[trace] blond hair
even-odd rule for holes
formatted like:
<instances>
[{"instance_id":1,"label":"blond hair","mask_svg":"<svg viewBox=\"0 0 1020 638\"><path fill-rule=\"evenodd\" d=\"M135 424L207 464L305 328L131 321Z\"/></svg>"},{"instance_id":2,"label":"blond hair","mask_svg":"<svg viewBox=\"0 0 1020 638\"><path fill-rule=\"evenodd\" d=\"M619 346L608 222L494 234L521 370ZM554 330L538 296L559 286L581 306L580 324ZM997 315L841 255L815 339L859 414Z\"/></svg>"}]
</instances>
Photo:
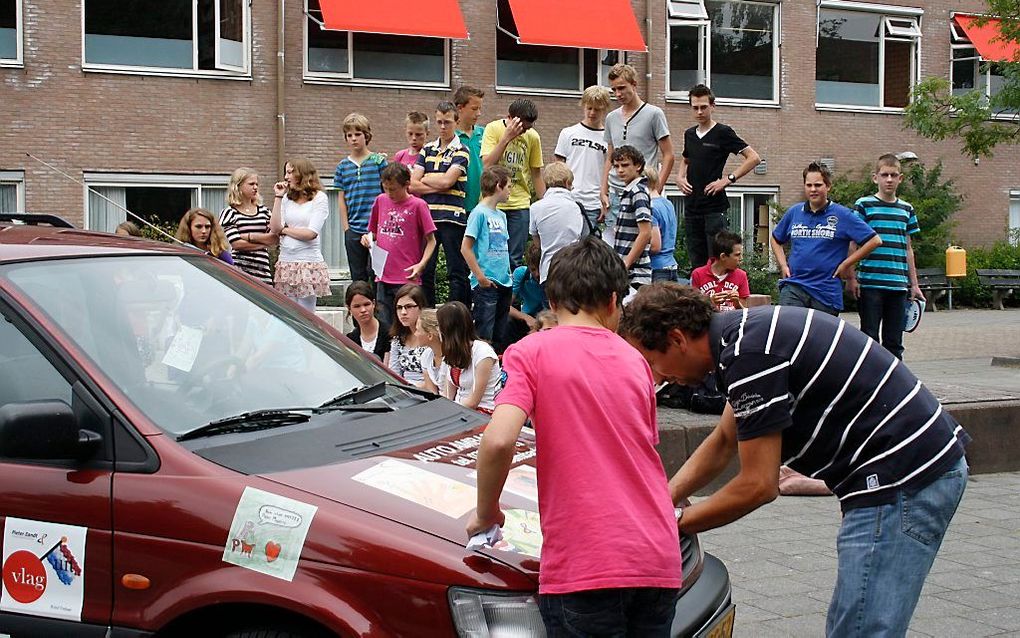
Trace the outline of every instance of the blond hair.
<instances>
[{"instance_id":1,"label":"blond hair","mask_svg":"<svg viewBox=\"0 0 1020 638\"><path fill-rule=\"evenodd\" d=\"M432 308L421 310L419 317L419 322L422 332L432 336L437 336L440 334L437 316L437 310Z\"/></svg>"},{"instance_id":2,"label":"blond hair","mask_svg":"<svg viewBox=\"0 0 1020 638\"><path fill-rule=\"evenodd\" d=\"M611 104L610 97L611 95L608 89L599 85L594 85L586 88L582 96L580 103L582 107L590 106L601 110L608 111Z\"/></svg>"},{"instance_id":3,"label":"blond hair","mask_svg":"<svg viewBox=\"0 0 1020 638\"><path fill-rule=\"evenodd\" d=\"M359 131L364 134L367 144L371 141L372 137L370 121L367 117L359 113L354 112L347 115L343 121L342 129L345 134L351 131Z\"/></svg>"},{"instance_id":4,"label":"blond hair","mask_svg":"<svg viewBox=\"0 0 1020 638\"><path fill-rule=\"evenodd\" d=\"M208 242L209 252L214 256L218 257L223 253L230 250L230 245L216 217L207 209L196 207L188 210L180 220L176 235L177 240L202 248L195 243L191 233L191 225L196 217L203 217L211 223L211 230Z\"/></svg>"},{"instance_id":5,"label":"blond hair","mask_svg":"<svg viewBox=\"0 0 1020 638\"><path fill-rule=\"evenodd\" d=\"M251 177L258 177L258 175L253 169L245 167L239 167L231 175L227 192L227 204L232 207L236 208L247 203L243 201L240 189L243 184ZM260 193L256 199L256 205L260 206L264 204Z\"/></svg>"},{"instance_id":6,"label":"blond hair","mask_svg":"<svg viewBox=\"0 0 1020 638\"><path fill-rule=\"evenodd\" d=\"M293 158L287 162L299 179L297 188L292 188L288 185L288 196L291 200L295 200L301 196L310 201L318 192L323 190L322 184L318 176L317 171L311 161L305 158Z\"/></svg>"},{"instance_id":7,"label":"blond hair","mask_svg":"<svg viewBox=\"0 0 1020 638\"><path fill-rule=\"evenodd\" d=\"M646 167L644 173L644 177L648 180L648 189L658 192L659 190L659 175L658 171L651 167Z\"/></svg>"},{"instance_id":8,"label":"blond hair","mask_svg":"<svg viewBox=\"0 0 1020 638\"><path fill-rule=\"evenodd\" d=\"M637 82L637 73L634 67L628 64L622 63L618 63L612 67L608 74L609 82L619 78L624 80L628 83L636 86Z\"/></svg>"},{"instance_id":9,"label":"blond hair","mask_svg":"<svg viewBox=\"0 0 1020 638\"><path fill-rule=\"evenodd\" d=\"M547 188L552 187L570 188L574 177L569 167L564 162L556 161L548 164L541 171L542 178Z\"/></svg>"}]
</instances>

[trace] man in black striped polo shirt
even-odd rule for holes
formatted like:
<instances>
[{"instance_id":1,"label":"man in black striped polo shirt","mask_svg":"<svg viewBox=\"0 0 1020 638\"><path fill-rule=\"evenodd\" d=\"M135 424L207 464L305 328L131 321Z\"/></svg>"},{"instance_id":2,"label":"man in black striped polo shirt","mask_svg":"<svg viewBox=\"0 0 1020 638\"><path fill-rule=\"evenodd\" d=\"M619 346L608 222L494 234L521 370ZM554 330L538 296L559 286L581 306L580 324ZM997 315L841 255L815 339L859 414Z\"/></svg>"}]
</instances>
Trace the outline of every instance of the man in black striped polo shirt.
<instances>
[{"instance_id":1,"label":"man in black striped polo shirt","mask_svg":"<svg viewBox=\"0 0 1020 638\"><path fill-rule=\"evenodd\" d=\"M763 307L716 314L707 300L692 289L668 282L643 287L625 310L619 331L643 354L657 376L676 383L695 384L713 370L728 401L719 425L669 482L674 503L690 496L720 474L734 456L740 457L740 473L712 496L685 509L677 522L682 531L697 532L728 524L777 497L780 463L825 482L840 500L843 518L837 542L839 561L837 581L827 617L827 636L904 636L924 581L965 488L968 473L963 450L971 438L906 367L889 352L841 319L814 310L787 306Z\"/></svg>"}]
</instances>

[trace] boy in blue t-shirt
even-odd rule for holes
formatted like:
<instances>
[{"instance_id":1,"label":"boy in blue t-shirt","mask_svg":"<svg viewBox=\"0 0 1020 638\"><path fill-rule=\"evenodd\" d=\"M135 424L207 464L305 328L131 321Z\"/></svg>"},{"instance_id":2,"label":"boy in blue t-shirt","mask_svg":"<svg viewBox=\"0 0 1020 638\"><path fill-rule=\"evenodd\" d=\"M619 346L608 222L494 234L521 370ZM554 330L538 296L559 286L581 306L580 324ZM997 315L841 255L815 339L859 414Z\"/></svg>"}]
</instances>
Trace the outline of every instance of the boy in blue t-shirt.
<instances>
[{"instance_id":1,"label":"boy in blue t-shirt","mask_svg":"<svg viewBox=\"0 0 1020 638\"><path fill-rule=\"evenodd\" d=\"M370 122L363 114L351 113L343 120L343 131L351 153L336 166L333 186L338 189L338 203L345 248L353 281L371 281L370 250L362 245L361 238L367 233L372 207L377 196L382 192L381 173L388 163L382 154L370 151L369 147L372 137Z\"/></svg>"},{"instance_id":2,"label":"boy in blue t-shirt","mask_svg":"<svg viewBox=\"0 0 1020 638\"><path fill-rule=\"evenodd\" d=\"M825 166L812 162L803 172L806 201L791 206L775 228L770 238L770 244L781 272L779 304L816 309L837 316L843 307L841 279L851 278L855 264L882 244L881 238L852 211L827 199L831 184L831 172ZM789 261L782 245L791 242ZM852 241L859 246L852 252L848 251Z\"/></svg>"},{"instance_id":3,"label":"boy in blue t-shirt","mask_svg":"<svg viewBox=\"0 0 1020 638\"><path fill-rule=\"evenodd\" d=\"M859 264L859 272L856 279L848 278L848 290L859 299L858 308L861 320L861 330L901 360L903 351L904 307L907 297L925 300L919 287L910 236L920 231L913 207L897 197L897 190L903 178L899 160L892 153L879 157L873 177L878 189L876 194L861 198L855 204L856 213L881 237L882 245Z\"/></svg>"},{"instance_id":4,"label":"boy in blue t-shirt","mask_svg":"<svg viewBox=\"0 0 1020 638\"><path fill-rule=\"evenodd\" d=\"M678 265L674 255L676 244L677 227L678 223L676 211L672 203L660 193L659 174L655 169L646 168L645 175L651 201L652 225L652 234L650 242L650 256L652 271L652 282L663 281L679 281L677 269Z\"/></svg>"},{"instance_id":5,"label":"boy in blue t-shirt","mask_svg":"<svg viewBox=\"0 0 1020 638\"><path fill-rule=\"evenodd\" d=\"M470 281L472 288L472 313L478 337L505 347L507 325L512 294L512 282L510 270L509 237L506 214L496 206L509 198L511 174L507 168L498 165L485 169L481 178L481 199L469 215L462 245L461 252L471 271Z\"/></svg>"}]
</instances>

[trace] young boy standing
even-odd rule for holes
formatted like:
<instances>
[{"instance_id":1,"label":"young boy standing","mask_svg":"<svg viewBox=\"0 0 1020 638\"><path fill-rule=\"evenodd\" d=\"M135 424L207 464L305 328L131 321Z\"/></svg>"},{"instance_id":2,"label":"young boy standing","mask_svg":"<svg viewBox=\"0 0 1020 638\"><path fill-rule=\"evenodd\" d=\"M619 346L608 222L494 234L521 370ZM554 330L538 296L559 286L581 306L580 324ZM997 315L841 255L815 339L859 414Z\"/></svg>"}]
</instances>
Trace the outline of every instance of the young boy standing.
<instances>
[{"instance_id":1,"label":"young boy standing","mask_svg":"<svg viewBox=\"0 0 1020 638\"><path fill-rule=\"evenodd\" d=\"M415 165L418 156L428 136L429 120L426 114L416 111L412 111L407 114L405 121L405 131L408 147L396 152L393 158L394 162L403 164L410 170Z\"/></svg>"},{"instance_id":2,"label":"young boy standing","mask_svg":"<svg viewBox=\"0 0 1020 638\"><path fill-rule=\"evenodd\" d=\"M876 194L859 199L855 204L856 211L865 222L877 232L882 242L882 250L873 252L861 261L856 279L848 277L848 289L859 298L858 308L861 321L861 330L900 359L904 350L902 340L904 307L907 297L925 300L919 287L910 236L920 231L913 207L897 197L897 190L903 178L899 160L892 153L879 157L873 178L879 190Z\"/></svg>"},{"instance_id":3,"label":"young boy standing","mask_svg":"<svg viewBox=\"0 0 1020 638\"><path fill-rule=\"evenodd\" d=\"M477 467L477 509L467 527L469 537L504 521L499 498L512 463L519 432L529 417L535 425L539 512L544 540L539 578L539 606L548 635L615 635L668 636L681 580L681 565L676 519L661 461L655 451L658 435L652 373L640 354L615 333L620 317L622 299L629 293L628 276L615 252L599 239L590 236L557 252L552 264L546 291L560 326L533 334L507 349L503 362L507 382L496 400L496 409L480 443ZM606 396L614 397L611 413L602 407Z\"/></svg>"},{"instance_id":4,"label":"young boy standing","mask_svg":"<svg viewBox=\"0 0 1020 638\"><path fill-rule=\"evenodd\" d=\"M547 188L545 196L532 205L529 228L533 243L537 243L541 249L540 283L544 283L548 275L549 265L553 256L562 248L578 240L586 229L587 223L582 216L582 211L571 193L573 175L565 163L558 161L550 164L543 168L542 175Z\"/></svg>"},{"instance_id":5,"label":"young boy standing","mask_svg":"<svg viewBox=\"0 0 1020 638\"><path fill-rule=\"evenodd\" d=\"M480 180L483 167L481 156L481 150L484 127L477 124L483 106L484 92L472 86L463 85L454 92L453 100L458 112L457 135L464 147L469 151L469 161L465 194L465 210L470 211L476 206L480 197Z\"/></svg>"},{"instance_id":6,"label":"young boy standing","mask_svg":"<svg viewBox=\"0 0 1020 638\"><path fill-rule=\"evenodd\" d=\"M601 86L590 86L585 90L580 102L585 115L581 122L563 129L559 135L555 149L555 155L558 160L567 164L573 175L573 196L593 224L598 222L603 215L600 197L600 187L608 146L605 140L604 123L610 104L609 90Z\"/></svg>"},{"instance_id":7,"label":"young boy standing","mask_svg":"<svg viewBox=\"0 0 1020 638\"><path fill-rule=\"evenodd\" d=\"M343 131L351 153L337 165L334 177L334 185L339 191L339 210L344 239L352 280L370 281L371 275L369 250L362 245L361 237L368 232L368 224L374 199L381 193L381 172L388 163L382 154L370 152L369 145L372 138L370 121L363 114L351 113L343 120Z\"/></svg>"},{"instance_id":8,"label":"young boy standing","mask_svg":"<svg viewBox=\"0 0 1020 638\"><path fill-rule=\"evenodd\" d=\"M728 231L721 231L712 239L712 256L707 264L695 269L691 275L691 286L710 298L718 310L733 310L747 307L747 299L750 295L747 273L739 267L742 257L742 239L738 234Z\"/></svg>"},{"instance_id":9,"label":"young boy standing","mask_svg":"<svg viewBox=\"0 0 1020 638\"><path fill-rule=\"evenodd\" d=\"M509 235L506 216L497 206L509 197L511 176L509 170L501 166L495 166L484 170L481 179L481 200L469 216L461 248L461 252L471 272L472 298L472 314L478 338L496 343L500 348L506 343L506 331L512 295L512 283L508 245Z\"/></svg>"},{"instance_id":10,"label":"young boy standing","mask_svg":"<svg viewBox=\"0 0 1020 638\"><path fill-rule=\"evenodd\" d=\"M613 150L612 161L616 175L625 186L620 197L619 215L612 234L614 248L622 259L630 277L631 286L636 289L645 284L651 283L651 274L650 245L652 220L651 201L646 179L643 174L645 169L645 161L643 155L633 146L625 145Z\"/></svg>"},{"instance_id":11,"label":"young boy standing","mask_svg":"<svg viewBox=\"0 0 1020 638\"><path fill-rule=\"evenodd\" d=\"M675 258L676 239L678 223L676 210L671 202L661 194L660 178L658 172L646 167L645 174L651 200L652 222L652 236L650 242L650 256L652 271L652 282L663 281L679 281L678 274L678 264Z\"/></svg>"},{"instance_id":12,"label":"young boy standing","mask_svg":"<svg viewBox=\"0 0 1020 638\"><path fill-rule=\"evenodd\" d=\"M394 296L400 287L409 283L421 284L421 275L436 248L435 232L436 228L427 204L419 198L409 194L410 173L403 163L394 163L386 166L381 175L383 193L378 196L373 205L368 228L379 248L387 251L388 255L383 272L377 278L376 300L382 316L388 321L392 321ZM370 239L366 235L362 241L365 248L370 248Z\"/></svg>"},{"instance_id":13,"label":"young boy standing","mask_svg":"<svg viewBox=\"0 0 1020 638\"><path fill-rule=\"evenodd\" d=\"M463 240L466 220L466 214L464 206L469 156L467 151L456 134L458 112L454 104L444 101L437 106L434 120L440 134L437 139L425 145L419 155L411 175L410 191L421 196L428 204L437 229L436 237L444 252L448 274L449 301L460 301L466 305L470 304L467 266L461 256L461 244ZM426 268L423 279L423 287L430 306L436 305L435 284L435 274L439 253L434 253Z\"/></svg>"}]
</instances>

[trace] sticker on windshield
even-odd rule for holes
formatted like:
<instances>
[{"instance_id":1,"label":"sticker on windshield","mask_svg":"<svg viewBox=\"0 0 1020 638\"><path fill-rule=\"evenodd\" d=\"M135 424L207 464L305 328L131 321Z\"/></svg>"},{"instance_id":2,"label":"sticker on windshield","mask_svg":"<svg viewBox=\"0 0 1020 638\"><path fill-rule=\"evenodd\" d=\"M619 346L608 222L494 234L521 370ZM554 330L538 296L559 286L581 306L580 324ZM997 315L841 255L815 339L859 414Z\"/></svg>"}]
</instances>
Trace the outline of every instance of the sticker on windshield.
<instances>
[{"instance_id":1,"label":"sticker on windshield","mask_svg":"<svg viewBox=\"0 0 1020 638\"><path fill-rule=\"evenodd\" d=\"M182 325L178 329L167 349L162 361L164 365L175 368L184 372L190 372L198 355L203 338L203 332L199 329Z\"/></svg>"},{"instance_id":2,"label":"sticker on windshield","mask_svg":"<svg viewBox=\"0 0 1020 638\"><path fill-rule=\"evenodd\" d=\"M460 518L476 507L477 495L475 487L404 462L388 459L353 476L354 480L436 511L452 518Z\"/></svg>"},{"instance_id":3,"label":"sticker on windshield","mask_svg":"<svg viewBox=\"0 0 1020 638\"><path fill-rule=\"evenodd\" d=\"M291 582L296 571L307 533L318 507L251 487L246 487L240 499L233 518L222 557L223 561Z\"/></svg>"},{"instance_id":4,"label":"sticker on windshield","mask_svg":"<svg viewBox=\"0 0 1020 638\"><path fill-rule=\"evenodd\" d=\"M3 540L2 589L0 593L0 610L18 613L76 621L80 621L84 595L85 548L87 528L83 527L9 517L5 519Z\"/></svg>"}]
</instances>

